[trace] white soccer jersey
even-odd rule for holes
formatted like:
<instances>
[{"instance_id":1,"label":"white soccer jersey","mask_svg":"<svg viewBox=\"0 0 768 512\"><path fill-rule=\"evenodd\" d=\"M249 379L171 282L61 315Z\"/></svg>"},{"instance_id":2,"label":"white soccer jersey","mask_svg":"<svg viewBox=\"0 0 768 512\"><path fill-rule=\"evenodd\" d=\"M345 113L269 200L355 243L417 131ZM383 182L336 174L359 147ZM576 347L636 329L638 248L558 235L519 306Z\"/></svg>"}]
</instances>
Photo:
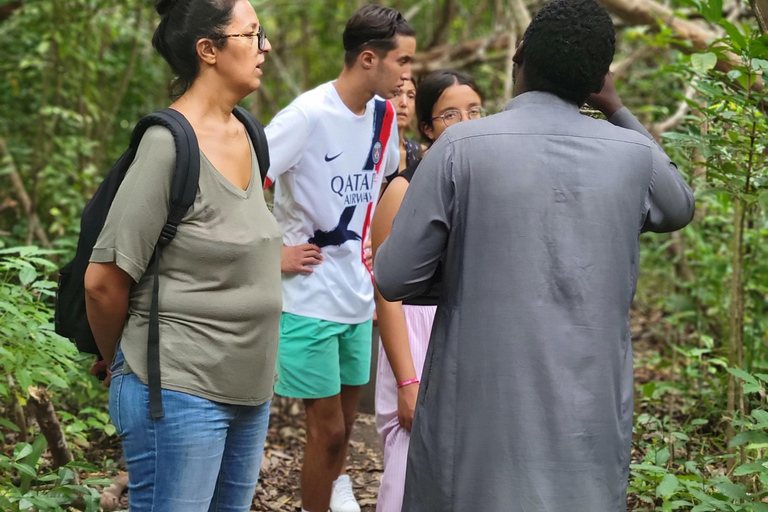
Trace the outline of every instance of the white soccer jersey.
<instances>
[{"instance_id":1,"label":"white soccer jersey","mask_svg":"<svg viewBox=\"0 0 768 512\"><path fill-rule=\"evenodd\" d=\"M364 263L362 245L367 236L372 213L383 180L397 172L400 159L395 111L390 102L375 97L369 102L363 115L356 115L343 103L333 84L329 82L303 94L278 114L266 128L271 161L266 184L275 183L274 214L283 230L284 245L316 244L322 248L323 262L313 267L313 274L283 274L283 311L298 315L349 324L362 323L372 318L374 307L372 277Z\"/></svg>"}]
</instances>

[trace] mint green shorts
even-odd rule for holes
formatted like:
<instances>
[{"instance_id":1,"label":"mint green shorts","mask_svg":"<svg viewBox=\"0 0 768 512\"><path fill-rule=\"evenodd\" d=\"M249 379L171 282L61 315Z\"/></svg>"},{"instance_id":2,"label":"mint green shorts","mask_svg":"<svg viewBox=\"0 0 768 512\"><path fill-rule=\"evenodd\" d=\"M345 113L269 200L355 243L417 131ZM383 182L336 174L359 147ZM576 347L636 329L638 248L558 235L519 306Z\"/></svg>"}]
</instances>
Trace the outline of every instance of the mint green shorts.
<instances>
[{"instance_id":1,"label":"mint green shorts","mask_svg":"<svg viewBox=\"0 0 768 512\"><path fill-rule=\"evenodd\" d=\"M325 398L340 394L341 385L360 386L369 382L372 338L372 320L359 324L344 324L283 312L280 321L280 337L277 361L278 381L275 386L275 392L283 396L307 399Z\"/></svg>"}]
</instances>

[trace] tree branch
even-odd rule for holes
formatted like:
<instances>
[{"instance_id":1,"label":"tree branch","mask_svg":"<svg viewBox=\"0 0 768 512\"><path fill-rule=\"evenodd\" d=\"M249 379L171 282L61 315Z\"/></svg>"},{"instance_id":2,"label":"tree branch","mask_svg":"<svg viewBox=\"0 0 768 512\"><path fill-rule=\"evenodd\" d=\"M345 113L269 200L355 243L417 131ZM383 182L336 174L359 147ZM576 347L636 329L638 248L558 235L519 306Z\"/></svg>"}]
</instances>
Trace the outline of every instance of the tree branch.
<instances>
[{"instance_id":1,"label":"tree branch","mask_svg":"<svg viewBox=\"0 0 768 512\"><path fill-rule=\"evenodd\" d=\"M440 19L430 41L427 46L427 50L436 46L442 41L445 32L454 16L455 6L453 0L443 0L443 6Z\"/></svg>"},{"instance_id":2,"label":"tree branch","mask_svg":"<svg viewBox=\"0 0 768 512\"><path fill-rule=\"evenodd\" d=\"M12 156L8 151L6 142L4 138L0 136L0 162L4 161L8 165L10 181L13 187L14 193L18 200L27 219L28 225L29 237L30 239L33 233L45 248L50 248L51 244L44 229L40 226L37 214L34 210L32 201L25 187Z\"/></svg>"},{"instance_id":3,"label":"tree branch","mask_svg":"<svg viewBox=\"0 0 768 512\"><path fill-rule=\"evenodd\" d=\"M675 113L667 119L655 124L651 126L649 131L653 134L654 138L659 139L663 133L673 130L680 124L682 123L685 117L690 112L690 106L689 101L692 100L696 93L695 89L692 85L688 85L685 91L684 98L679 102L678 107Z\"/></svg>"},{"instance_id":4,"label":"tree branch","mask_svg":"<svg viewBox=\"0 0 768 512\"><path fill-rule=\"evenodd\" d=\"M126 67L118 87L114 96L110 101L110 109L105 117L100 131L102 135L101 139L99 156L96 162L98 168L102 166L107 143L111 137L114 130L114 123L134 73L136 62L141 49L141 38L139 37L142 20L142 13L143 9L140 4L136 9L135 14L135 20L136 34L134 38L128 63Z\"/></svg>"},{"instance_id":5,"label":"tree branch","mask_svg":"<svg viewBox=\"0 0 768 512\"><path fill-rule=\"evenodd\" d=\"M12 1L4 5L0 5L0 21L3 21L11 16L17 9L21 7L23 3L21 0Z\"/></svg>"},{"instance_id":6,"label":"tree branch","mask_svg":"<svg viewBox=\"0 0 768 512\"><path fill-rule=\"evenodd\" d=\"M270 54L269 61L273 62L278 72L290 90L293 96L301 96L302 90L293 78L277 52L271 52Z\"/></svg>"},{"instance_id":7,"label":"tree branch","mask_svg":"<svg viewBox=\"0 0 768 512\"><path fill-rule=\"evenodd\" d=\"M28 388L29 396L29 402L34 409L36 418L41 431L46 438L52 457L52 464L54 470L74 460L65 438L60 424L56 416L54 408L47 390L42 386Z\"/></svg>"},{"instance_id":8,"label":"tree branch","mask_svg":"<svg viewBox=\"0 0 768 512\"><path fill-rule=\"evenodd\" d=\"M755 16L758 20L761 30L764 33L768 32L768 0L751 0L750 3L755 14Z\"/></svg>"},{"instance_id":9,"label":"tree branch","mask_svg":"<svg viewBox=\"0 0 768 512\"><path fill-rule=\"evenodd\" d=\"M650 57L659 51L658 47L650 46L643 46L628 56L624 60L612 63L610 67L611 71L613 72L614 80L618 80L624 77L624 76L636 62Z\"/></svg>"},{"instance_id":10,"label":"tree branch","mask_svg":"<svg viewBox=\"0 0 768 512\"><path fill-rule=\"evenodd\" d=\"M692 21L676 16L671 9L653 0L599 0L605 7L626 22L633 25L649 25L657 28L669 27L677 39L691 41L691 47L682 47L681 51L692 52L708 49L711 41L720 37L719 33L710 30ZM510 48L509 31L504 30L480 39L453 44L439 46L417 53L412 70L416 74L422 74L445 67L458 67L499 58L491 52L506 51ZM738 56L725 52L726 59L718 61L717 68L723 72L731 71L734 62L739 62ZM614 67L621 74L625 73L634 61L645 57L643 51L624 62L617 63ZM516 15L520 15L525 27L525 4L520 0L512 0ZM761 0L764 4L768 4L768 0Z\"/></svg>"}]
</instances>

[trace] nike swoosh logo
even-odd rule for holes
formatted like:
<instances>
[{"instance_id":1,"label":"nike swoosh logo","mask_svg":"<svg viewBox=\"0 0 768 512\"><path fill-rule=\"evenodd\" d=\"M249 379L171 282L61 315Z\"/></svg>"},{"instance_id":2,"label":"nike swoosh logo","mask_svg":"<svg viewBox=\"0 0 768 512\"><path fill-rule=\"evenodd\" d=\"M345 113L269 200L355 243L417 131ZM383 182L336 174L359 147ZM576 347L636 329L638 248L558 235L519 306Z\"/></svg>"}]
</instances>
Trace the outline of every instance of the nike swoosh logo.
<instances>
[{"instance_id":1,"label":"nike swoosh logo","mask_svg":"<svg viewBox=\"0 0 768 512\"><path fill-rule=\"evenodd\" d=\"M343 152L343 151L338 154L332 157L329 157L328 154L326 154L325 159L326 162L330 162L339 157Z\"/></svg>"}]
</instances>

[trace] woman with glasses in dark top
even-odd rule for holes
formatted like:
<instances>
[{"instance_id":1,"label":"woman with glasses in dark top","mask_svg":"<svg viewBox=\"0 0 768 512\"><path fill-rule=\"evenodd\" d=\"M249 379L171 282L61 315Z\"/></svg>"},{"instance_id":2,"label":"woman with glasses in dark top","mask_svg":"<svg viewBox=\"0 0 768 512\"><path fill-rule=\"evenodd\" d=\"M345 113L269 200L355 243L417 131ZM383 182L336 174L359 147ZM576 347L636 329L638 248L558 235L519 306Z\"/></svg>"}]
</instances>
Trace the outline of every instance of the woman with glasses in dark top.
<instances>
[{"instance_id":1,"label":"woman with glasses in dark top","mask_svg":"<svg viewBox=\"0 0 768 512\"><path fill-rule=\"evenodd\" d=\"M419 381L426 353L433 320L440 295L438 282L420 297L403 302L387 302L376 292L378 324L381 335L376 383L376 413L377 427L384 443L384 472L382 476L376 512L401 512L410 431L419 387ZM452 124L483 117L481 93L471 77L458 71L443 70L431 73L421 82L415 103L415 111L420 133L431 144ZM374 253L387 237L410 182L418 168L419 161L415 161L391 180L376 209L371 228L371 236Z\"/></svg>"},{"instance_id":2,"label":"woman with glasses in dark top","mask_svg":"<svg viewBox=\"0 0 768 512\"><path fill-rule=\"evenodd\" d=\"M194 203L181 220L174 240L164 249L159 264L159 314L162 417L150 417L147 354L147 337L154 272L146 272L169 209L169 195L176 162L176 146L170 130L154 125L146 131L117 194L91 256L85 279L87 316L101 354L111 364L110 415L122 442L129 475L131 512L246 512L250 509L258 477L273 390L281 308L281 231L263 199L258 158L244 126L232 113L237 103L260 86L261 66L270 47L255 11L247 0L155 0L161 19L152 43L176 74L173 109L184 116L194 130L200 150L199 182Z\"/></svg>"}]
</instances>

